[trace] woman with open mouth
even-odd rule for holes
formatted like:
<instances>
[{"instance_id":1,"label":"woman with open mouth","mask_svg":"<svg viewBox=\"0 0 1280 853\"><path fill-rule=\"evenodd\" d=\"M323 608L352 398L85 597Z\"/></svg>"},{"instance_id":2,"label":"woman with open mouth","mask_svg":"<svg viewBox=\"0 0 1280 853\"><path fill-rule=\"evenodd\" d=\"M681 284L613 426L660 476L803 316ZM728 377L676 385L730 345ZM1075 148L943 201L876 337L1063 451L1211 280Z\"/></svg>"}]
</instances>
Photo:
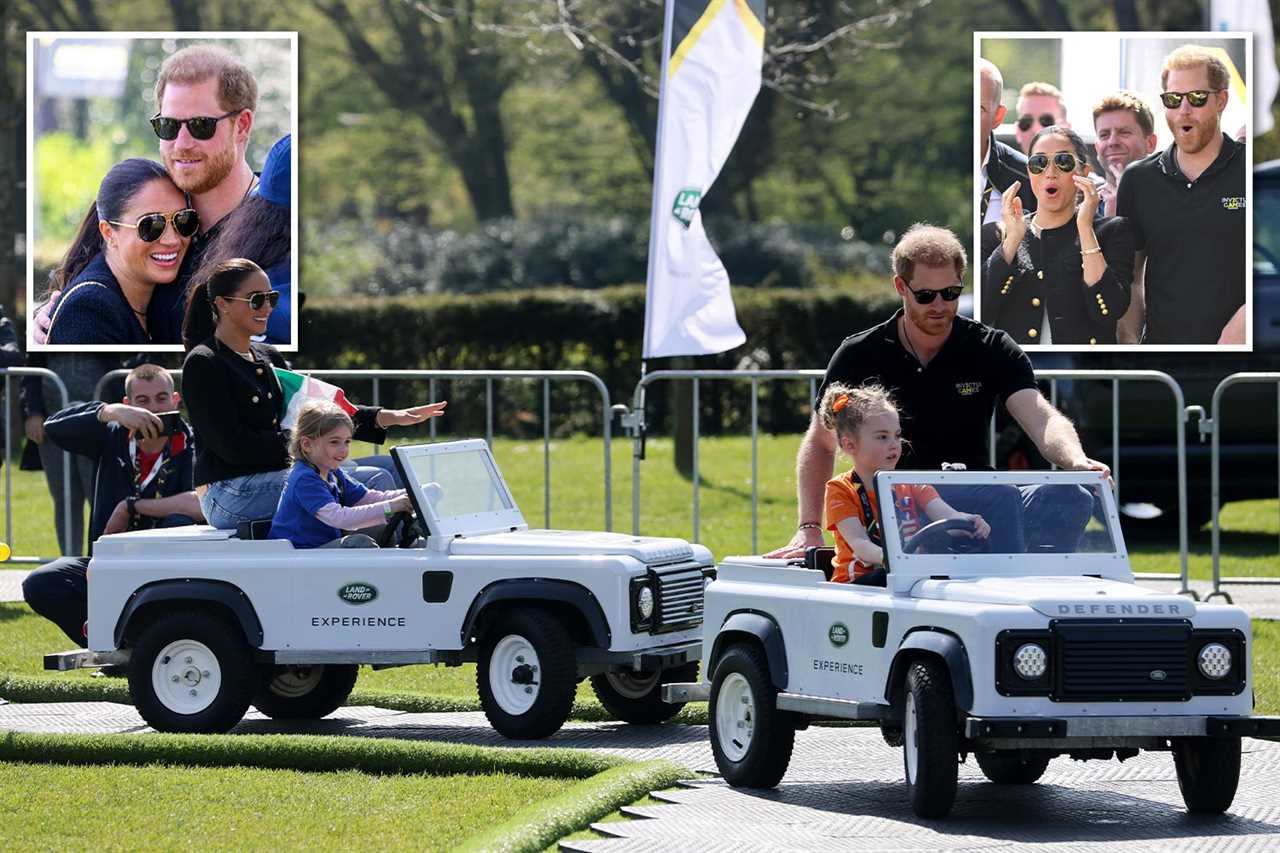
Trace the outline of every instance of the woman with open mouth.
<instances>
[{"instance_id":1,"label":"woman with open mouth","mask_svg":"<svg viewBox=\"0 0 1280 853\"><path fill-rule=\"evenodd\" d=\"M113 345L176 344L181 341L153 338L148 311L153 293L157 287L173 286L190 240L199 228L199 217L159 163L143 158L130 158L114 166L102 180L95 202L91 203L68 252L50 277L50 293L60 292L51 317L48 338L49 345Z\"/></svg>"},{"instance_id":2,"label":"woman with open mouth","mask_svg":"<svg viewBox=\"0 0 1280 853\"><path fill-rule=\"evenodd\" d=\"M1090 177L1085 145L1076 132L1057 125L1041 130L1033 139L1027 164L1032 189L1037 201L1036 213L1024 216L1017 194L1021 182L1016 182L1003 194L1002 221L987 224L982 231L982 321L1008 332L1019 344L1116 344L1116 325L1129 306L1134 258L1134 239L1127 219L1115 217L1094 221L1100 196Z\"/></svg>"}]
</instances>

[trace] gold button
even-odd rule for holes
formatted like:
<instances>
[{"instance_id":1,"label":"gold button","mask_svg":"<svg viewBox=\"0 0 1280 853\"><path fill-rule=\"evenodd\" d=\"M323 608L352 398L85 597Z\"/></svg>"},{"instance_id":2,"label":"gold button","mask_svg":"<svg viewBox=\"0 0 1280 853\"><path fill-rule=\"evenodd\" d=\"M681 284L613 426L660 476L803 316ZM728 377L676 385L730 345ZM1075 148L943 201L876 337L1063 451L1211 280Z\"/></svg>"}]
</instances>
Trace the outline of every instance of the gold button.
<instances>
[{"instance_id":1,"label":"gold button","mask_svg":"<svg viewBox=\"0 0 1280 853\"><path fill-rule=\"evenodd\" d=\"M1096 338L1092 337L1091 337L1089 341L1090 344L1092 345L1097 343Z\"/></svg>"},{"instance_id":2,"label":"gold button","mask_svg":"<svg viewBox=\"0 0 1280 853\"><path fill-rule=\"evenodd\" d=\"M256 368L256 374L260 375L264 372L263 371L261 367L257 367L259 368Z\"/></svg>"},{"instance_id":3,"label":"gold button","mask_svg":"<svg viewBox=\"0 0 1280 853\"><path fill-rule=\"evenodd\" d=\"M1099 294L1095 294L1095 297L1098 302L1102 302L1103 301L1103 297Z\"/></svg>"},{"instance_id":4,"label":"gold button","mask_svg":"<svg viewBox=\"0 0 1280 853\"><path fill-rule=\"evenodd\" d=\"M267 394L267 398L270 399L272 399L272 392L268 392Z\"/></svg>"},{"instance_id":5,"label":"gold button","mask_svg":"<svg viewBox=\"0 0 1280 853\"><path fill-rule=\"evenodd\" d=\"M1014 280L1013 276L1009 276L1006 281L1006 284L1011 284Z\"/></svg>"},{"instance_id":6,"label":"gold button","mask_svg":"<svg viewBox=\"0 0 1280 853\"><path fill-rule=\"evenodd\" d=\"M1106 317L1109 313L1109 311L1105 308L1101 309L1101 314Z\"/></svg>"},{"instance_id":7,"label":"gold button","mask_svg":"<svg viewBox=\"0 0 1280 853\"><path fill-rule=\"evenodd\" d=\"M1037 276L1039 279L1043 279L1044 275L1043 270L1039 270L1038 272L1037 270Z\"/></svg>"},{"instance_id":8,"label":"gold button","mask_svg":"<svg viewBox=\"0 0 1280 853\"><path fill-rule=\"evenodd\" d=\"M1031 299L1032 306L1037 307L1041 305L1041 300L1037 297Z\"/></svg>"},{"instance_id":9,"label":"gold button","mask_svg":"<svg viewBox=\"0 0 1280 853\"><path fill-rule=\"evenodd\" d=\"M278 425L278 420L277 418L273 418L273 426Z\"/></svg>"},{"instance_id":10,"label":"gold button","mask_svg":"<svg viewBox=\"0 0 1280 853\"><path fill-rule=\"evenodd\" d=\"M259 402L259 396L255 395L251 397L251 402L255 403L255 404Z\"/></svg>"},{"instance_id":11,"label":"gold button","mask_svg":"<svg viewBox=\"0 0 1280 853\"><path fill-rule=\"evenodd\" d=\"M1033 328L1028 330L1029 337L1033 338L1037 337L1038 333L1036 329Z\"/></svg>"},{"instance_id":12,"label":"gold button","mask_svg":"<svg viewBox=\"0 0 1280 853\"><path fill-rule=\"evenodd\" d=\"M1001 289L1000 293L1002 294L1000 295L1004 295L1008 293L1008 288L1006 287Z\"/></svg>"}]
</instances>

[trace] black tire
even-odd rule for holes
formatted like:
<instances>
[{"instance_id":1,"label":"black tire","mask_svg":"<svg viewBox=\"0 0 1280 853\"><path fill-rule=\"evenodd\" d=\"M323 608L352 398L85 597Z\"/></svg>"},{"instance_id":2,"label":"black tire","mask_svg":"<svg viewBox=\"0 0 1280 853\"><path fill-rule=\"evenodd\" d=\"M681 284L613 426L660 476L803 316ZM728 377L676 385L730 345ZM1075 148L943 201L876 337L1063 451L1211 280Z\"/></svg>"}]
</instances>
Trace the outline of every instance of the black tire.
<instances>
[{"instance_id":1,"label":"black tire","mask_svg":"<svg viewBox=\"0 0 1280 853\"><path fill-rule=\"evenodd\" d=\"M577 670L573 644L564 627L545 611L532 608L511 610L495 621L485 632L477 668L477 686L483 710L494 729L511 739L540 739L556 733L568 718L576 692Z\"/></svg>"},{"instance_id":2,"label":"black tire","mask_svg":"<svg viewBox=\"0 0 1280 853\"><path fill-rule=\"evenodd\" d=\"M953 805L957 789L959 740L955 703L948 673L942 663L930 658L923 658L912 663L906 676L904 702L904 768L910 802L914 813L921 818L932 819L945 817Z\"/></svg>"},{"instance_id":3,"label":"black tire","mask_svg":"<svg viewBox=\"0 0 1280 853\"><path fill-rule=\"evenodd\" d=\"M318 719L327 716L343 704L351 693L358 677L358 667L354 665L317 664L302 666L276 666L263 668L252 703L258 710L269 717L281 719Z\"/></svg>"},{"instance_id":4,"label":"black tire","mask_svg":"<svg viewBox=\"0 0 1280 853\"><path fill-rule=\"evenodd\" d=\"M998 784L1010 784L1023 785L1032 784L1038 781L1048 767L1050 756L1023 756L1017 751L1005 751L1007 752L975 753L978 765L989 781Z\"/></svg>"},{"instance_id":5,"label":"black tire","mask_svg":"<svg viewBox=\"0 0 1280 853\"><path fill-rule=\"evenodd\" d=\"M258 670L240 627L231 621L202 610L180 609L165 614L144 628L132 650L128 676L130 694L139 713L152 728L165 732L211 733L228 731L243 718L257 684Z\"/></svg>"},{"instance_id":6,"label":"black tire","mask_svg":"<svg viewBox=\"0 0 1280 853\"><path fill-rule=\"evenodd\" d=\"M1179 787L1189 813L1223 813L1232 804L1238 785L1241 762L1241 738L1205 738L1174 740L1172 748Z\"/></svg>"},{"instance_id":7,"label":"black tire","mask_svg":"<svg viewBox=\"0 0 1280 853\"><path fill-rule=\"evenodd\" d=\"M769 788L776 786L785 773L793 750L796 727L792 716L776 709L777 690L772 683L764 653L753 644L740 643L733 646L722 655L716 665L711 687L709 710L710 738L717 767L726 781L734 787Z\"/></svg>"},{"instance_id":8,"label":"black tire","mask_svg":"<svg viewBox=\"0 0 1280 853\"><path fill-rule=\"evenodd\" d=\"M664 684L695 682L698 678L698 662L694 662L656 672L634 674L630 672L604 673L593 676L591 680L593 691L603 706L614 718L630 724L658 724L671 719L685 706L685 702L669 703L662 700L661 689Z\"/></svg>"}]
</instances>

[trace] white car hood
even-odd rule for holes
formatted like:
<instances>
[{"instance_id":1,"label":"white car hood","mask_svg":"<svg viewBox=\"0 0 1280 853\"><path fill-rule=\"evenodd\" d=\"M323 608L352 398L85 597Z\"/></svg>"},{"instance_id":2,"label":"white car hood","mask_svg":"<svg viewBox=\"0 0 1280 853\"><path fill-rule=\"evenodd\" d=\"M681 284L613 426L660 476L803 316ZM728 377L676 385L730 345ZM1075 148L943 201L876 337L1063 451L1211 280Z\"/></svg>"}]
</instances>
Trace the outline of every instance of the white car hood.
<instances>
[{"instance_id":1,"label":"white car hood","mask_svg":"<svg viewBox=\"0 0 1280 853\"><path fill-rule=\"evenodd\" d=\"M1025 605L1050 618L1191 618L1195 613L1195 603L1186 596L1154 591L1129 583L1089 577L987 577L977 579L923 580L911 590L914 598L994 604Z\"/></svg>"},{"instance_id":2,"label":"white car hood","mask_svg":"<svg viewBox=\"0 0 1280 853\"><path fill-rule=\"evenodd\" d=\"M660 564L692 560L694 556L694 548L686 541L678 538L640 537L614 532L579 531L536 529L455 538L449 542L449 552L455 555L514 556L585 555L628 555L646 564Z\"/></svg>"}]
</instances>

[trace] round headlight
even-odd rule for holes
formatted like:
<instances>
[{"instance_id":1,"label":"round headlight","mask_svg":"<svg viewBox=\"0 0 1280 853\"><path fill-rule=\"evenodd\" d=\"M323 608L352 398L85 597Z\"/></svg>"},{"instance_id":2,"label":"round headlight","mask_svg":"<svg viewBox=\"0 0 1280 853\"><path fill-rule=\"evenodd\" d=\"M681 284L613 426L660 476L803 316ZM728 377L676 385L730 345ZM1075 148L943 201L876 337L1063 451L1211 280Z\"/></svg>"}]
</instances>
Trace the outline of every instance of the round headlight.
<instances>
[{"instance_id":1,"label":"round headlight","mask_svg":"<svg viewBox=\"0 0 1280 853\"><path fill-rule=\"evenodd\" d=\"M642 586L637 595L637 606L638 612L641 618L647 620L652 616L654 608L654 597L652 589L648 586Z\"/></svg>"},{"instance_id":2,"label":"round headlight","mask_svg":"<svg viewBox=\"0 0 1280 853\"><path fill-rule=\"evenodd\" d=\"M1033 643L1025 643L1015 651L1013 658L1013 668L1020 677L1027 680L1035 680L1043 677L1047 669L1047 655L1045 651L1040 645Z\"/></svg>"},{"instance_id":3,"label":"round headlight","mask_svg":"<svg viewBox=\"0 0 1280 853\"><path fill-rule=\"evenodd\" d=\"M1230 650L1222 643L1208 643L1200 649L1197 662L1200 671L1206 678L1217 680L1224 678L1230 673L1232 666L1232 658Z\"/></svg>"}]
</instances>

